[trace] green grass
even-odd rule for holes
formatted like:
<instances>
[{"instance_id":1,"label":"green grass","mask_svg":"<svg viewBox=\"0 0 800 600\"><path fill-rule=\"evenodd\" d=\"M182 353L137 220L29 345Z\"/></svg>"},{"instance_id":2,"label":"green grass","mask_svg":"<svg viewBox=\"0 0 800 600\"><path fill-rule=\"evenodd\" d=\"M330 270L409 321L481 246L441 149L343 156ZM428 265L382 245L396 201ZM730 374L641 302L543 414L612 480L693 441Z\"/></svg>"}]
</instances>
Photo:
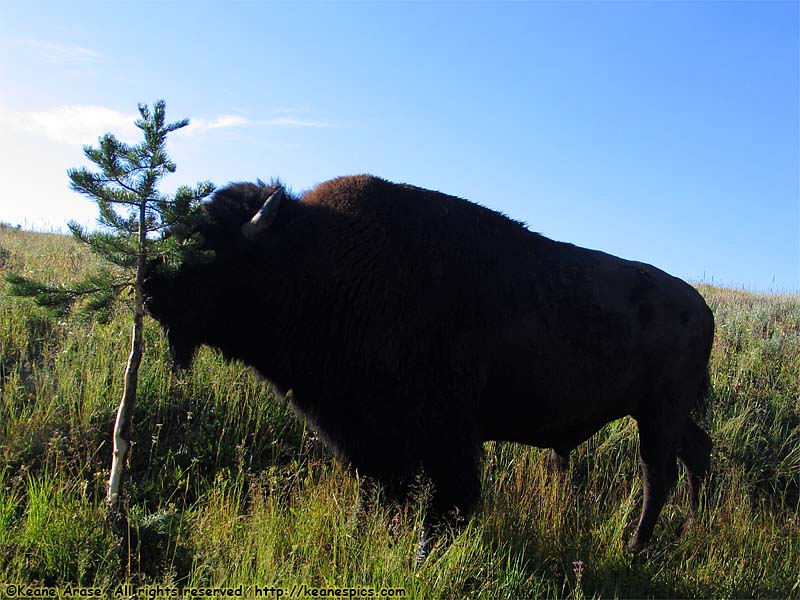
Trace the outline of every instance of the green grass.
<instances>
[{"instance_id":1,"label":"green grass","mask_svg":"<svg viewBox=\"0 0 800 600\"><path fill-rule=\"evenodd\" d=\"M110 592L117 583L213 586L239 585L404 588L408 597L442 598L593 597L800 597L800 296L764 295L703 285L698 286L716 315L717 331L711 366L714 393L706 424L714 441L713 474L704 491L705 514L690 530L678 535L688 507L683 477L664 510L646 560L632 561L622 550L638 519L641 497L636 426L629 418L610 424L576 451L568 475L556 478L545 468L545 451L512 444L486 444L483 506L451 543L438 542L427 562L418 570L413 563L420 516L416 506L383 506L358 527L352 518L358 485L268 386L239 364L225 364L213 350L202 350L190 374L177 379L171 375L164 337L152 321L146 325L147 349L134 419L135 439L125 501L131 518L122 553L104 517L104 486L110 462L110 436L128 347L129 319L123 309L107 324L56 323L28 302L5 296L5 284L0 282L0 583L98 586ZM94 266L96 261L67 237L0 228L0 267L65 282Z\"/></svg>"}]
</instances>

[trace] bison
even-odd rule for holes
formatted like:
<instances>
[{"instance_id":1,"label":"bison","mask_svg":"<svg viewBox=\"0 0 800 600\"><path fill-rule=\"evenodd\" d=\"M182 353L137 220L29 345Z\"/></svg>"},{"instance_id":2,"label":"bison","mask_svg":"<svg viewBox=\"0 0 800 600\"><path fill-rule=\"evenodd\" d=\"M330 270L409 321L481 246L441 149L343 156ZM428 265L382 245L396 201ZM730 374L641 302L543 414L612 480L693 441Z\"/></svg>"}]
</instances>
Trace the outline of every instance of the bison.
<instances>
[{"instance_id":1,"label":"bison","mask_svg":"<svg viewBox=\"0 0 800 600\"><path fill-rule=\"evenodd\" d=\"M293 390L292 401L338 457L367 481L378 481L400 499L421 471L432 486L420 543L420 556L424 556L431 528L471 514L479 500L482 443L491 439L551 448L554 464L565 466L569 452L609 422L630 414L638 424L644 490L643 513L628 549L636 553L647 544L677 473L677 458L687 471L692 515L698 508L698 487L709 470L711 439L691 418L692 409L707 405L708 361L714 335L713 313L692 286L650 265L548 239L497 212L454 196L365 175L336 178L294 198L278 183L236 183L217 191L205 207L197 232L214 258L186 263L170 271L151 263L145 289L147 311L165 327L175 363L187 367L198 345L208 345L251 366L282 390Z\"/></svg>"}]
</instances>

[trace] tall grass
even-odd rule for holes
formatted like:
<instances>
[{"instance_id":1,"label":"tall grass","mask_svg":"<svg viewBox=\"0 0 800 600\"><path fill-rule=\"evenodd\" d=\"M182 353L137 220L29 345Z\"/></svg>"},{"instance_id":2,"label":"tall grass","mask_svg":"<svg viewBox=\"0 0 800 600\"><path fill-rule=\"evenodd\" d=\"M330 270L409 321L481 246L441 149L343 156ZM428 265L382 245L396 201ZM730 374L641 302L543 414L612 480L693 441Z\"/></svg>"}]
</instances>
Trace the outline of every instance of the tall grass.
<instances>
[{"instance_id":1,"label":"tall grass","mask_svg":"<svg viewBox=\"0 0 800 600\"><path fill-rule=\"evenodd\" d=\"M417 506L382 506L359 524L352 518L359 487L269 387L241 365L224 363L214 351L202 349L189 375L172 376L163 335L153 323L147 323L145 359L134 421L135 440L125 500L130 517L129 552L120 552L103 516L104 485L110 460L110 433L121 386L130 324L124 309L106 324L55 323L29 303L7 297L0 283L0 582L97 585L109 591L119 582L215 586L245 585L404 588L408 597L444 598L589 597L800 597L800 376L800 296L762 295L702 285L698 287L716 314L717 332L711 365L714 392L706 424L715 444L712 476L704 490L702 518L680 535L689 508L683 479L665 508L645 560L631 560L622 549L637 521L642 499L635 423L627 418L608 425L575 452L569 472L560 478L547 471L544 451L517 444L486 444L482 507L463 529L438 542L421 569L413 564L420 513ZM94 266L94 260L67 237L0 229L0 268L29 272L63 282Z\"/></svg>"}]
</instances>

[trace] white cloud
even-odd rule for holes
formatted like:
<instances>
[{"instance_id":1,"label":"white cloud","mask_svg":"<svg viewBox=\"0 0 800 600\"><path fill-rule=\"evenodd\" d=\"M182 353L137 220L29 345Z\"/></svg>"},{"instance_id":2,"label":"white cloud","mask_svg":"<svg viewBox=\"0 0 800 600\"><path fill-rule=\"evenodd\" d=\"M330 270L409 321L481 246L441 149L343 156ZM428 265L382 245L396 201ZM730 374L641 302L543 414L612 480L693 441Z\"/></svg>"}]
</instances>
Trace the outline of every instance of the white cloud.
<instances>
[{"instance_id":1,"label":"white cloud","mask_svg":"<svg viewBox=\"0 0 800 600\"><path fill-rule=\"evenodd\" d=\"M210 120L199 118L192 118L189 125L180 131L186 134L203 133L212 130L217 129L247 126L253 123L244 117L237 115L223 115L215 119Z\"/></svg>"},{"instance_id":2,"label":"white cloud","mask_svg":"<svg viewBox=\"0 0 800 600\"><path fill-rule=\"evenodd\" d=\"M277 117L268 119L252 120L240 115L227 114L212 120L197 118L190 119L190 125L180 131L190 135L205 132L217 129L243 127L249 126L262 127L266 126L291 127L321 128L332 127L332 125L321 121L299 119L288 117Z\"/></svg>"},{"instance_id":3,"label":"white cloud","mask_svg":"<svg viewBox=\"0 0 800 600\"><path fill-rule=\"evenodd\" d=\"M104 58L101 54L93 50L78 45L68 44L59 44L41 41L28 38L13 38L11 41L17 46L26 51L33 56L47 63L62 66L76 64L95 63L99 62Z\"/></svg>"},{"instance_id":4,"label":"white cloud","mask_svg":"<svg viewBox=\"0 0 800 600\"><path fill-rule=\"evenodd\" d=\"M18 131L31 133L44 137L53 142L79 146L95 143L100 136L109 131L122 140L132 141L138 137L138 130L133 123L137 116L100 106L84 105L71 105L31 111L15 112L8 111L0 107L0 121L4 126Z\"/></svg>"},{"instance_id":5,"label":"white cloud","mask_svg":"<svg viewBox=\"0 0 800 600\"><path fill-rule=\"evenodd\" d=\"M55 143L79 146L95 144L100 136L107 132L111 132L121 140L134 144L141 138L141 134L134 124L139 115L126 113L105 107L92 105L69 105L29 111L13 112L0 106L0 123L5 129L34 134ZM286 127L325 128L334 126L326 122L288 117L277 117L255 121L239 115L227 114L212 119L194 118L190 120L190 125L180 131L185 135L194 135L222 129L248 127Z\"/></svg>"}]
</instances>

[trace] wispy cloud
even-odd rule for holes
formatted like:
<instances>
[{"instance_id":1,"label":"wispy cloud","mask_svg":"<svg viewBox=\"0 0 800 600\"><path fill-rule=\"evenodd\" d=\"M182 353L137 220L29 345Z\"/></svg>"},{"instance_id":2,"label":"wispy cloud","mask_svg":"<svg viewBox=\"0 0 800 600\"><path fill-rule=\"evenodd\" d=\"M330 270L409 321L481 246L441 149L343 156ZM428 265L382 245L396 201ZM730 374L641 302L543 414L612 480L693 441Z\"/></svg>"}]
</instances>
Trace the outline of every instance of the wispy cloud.
<instances>
[{"instance_id":1,"label":"wispy cloud","mask_svg":"<svg viewBox=\"0 0 800 600\"><path fill-rule=\"evenodd\" d=\"M109 131L122 140L130 141L136 138L138 130L133 123L137 117L133 114L120 112L106 107L89 105L70 105L32 111L15 112L7 111L0 107L0 121L5 127L42 136L53 142L80 146L94 142L100 136Z\"/></svg>"},{"instance_id":2,"label":"wispy cloud","mask_svg":"<svg viewBox=\"0 0 800 600\"><path fill-rule=\"evenodd\" d=\"M223 115L211 120L200 118L192 118L189 125L181 130L181 133L188 135L207 132L213 130L227 128L242 127L252 124L248 119L239 115Z\"/></svg>"},{"instance_id":3,"label":"wispy cloud","mask_svg":"<svg viewBox=\"0 0 800 600\"><path fill-rule=\"evenodd\" d=\"M41 136L53 142L79 146L93 143L106 132L111 132L120 139L127 142L136 142L142 136L134 124L139 115L119 111L106 107L91 105L68 105L38 110L17 112L7 110L0 106L0 122L4 129L30 133ZM178 133L191 136L224 129L251 127L295 127L316 128L333 127L333 125L321 121L298 119L290 117L278 117L256 120L233 114L226 114L212 119L200 118L192 118L189 125Z\"/></svg>"},{"instance_id":4,"label":"wispy cloud","mask_svg":"<svg viewBox=\"0 0 800 600\"><path fill-rule=\"evenodd\" d=\"M291 127L320 128L335 127L331 124L326 122L316 120L300 119L289 117L277 117L266 119L249 119L240 115L227 114L212 120L200 118L192 118L189 126L182 130L185 134L192 134L205 133L212 130L226 128L255 127Z\"/></svg>"},{"instance_id":5,"label":"wispy cloud","mask_svg":"<svg viewBox=\"0 0 800 600\"><path fill-rule=\"evenodd\" d=\"M26 38L12 38L11 42L22 50L26 51L33 56L48 63L61 66L91 63L98 63L103 59L103 55L96 51L75 44L61 44Z\"/></svg>"}]
</instances>

